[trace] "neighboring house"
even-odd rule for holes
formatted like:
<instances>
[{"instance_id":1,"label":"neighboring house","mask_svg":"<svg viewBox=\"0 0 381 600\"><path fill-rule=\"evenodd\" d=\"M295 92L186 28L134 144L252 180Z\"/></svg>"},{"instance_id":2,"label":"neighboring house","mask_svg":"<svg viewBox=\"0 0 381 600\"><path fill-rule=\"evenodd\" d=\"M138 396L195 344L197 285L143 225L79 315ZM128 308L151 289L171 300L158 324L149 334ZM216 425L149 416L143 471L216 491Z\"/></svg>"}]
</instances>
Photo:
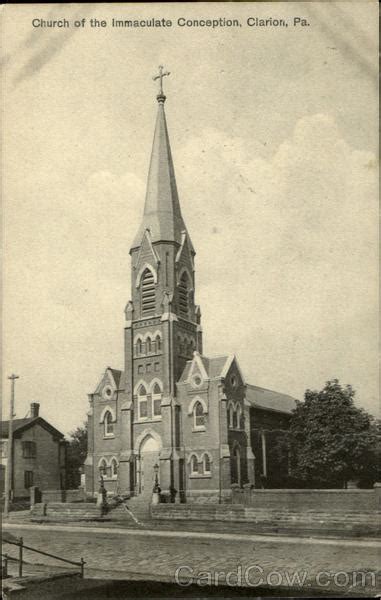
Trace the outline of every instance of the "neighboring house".
<instances>
[{"instance_id":1,"label":"neighboring house","mask_svg":"<svg viewBox=\"0 0 381 600\"><path fill-rule=\"evenodd\" d=\"M53 489L64 489L66 474L66 443L64 439L64 435L39 415L39 403L31 403L31 417L13 420L13 447L12 490L14 498L23 498L29 496L29 490L30 486L36 486L42 490ZM1 421L1 493L4 493L5 467L9 456L8 447L8 435L9 421Z\"/></svg>"},{"instance_id":2,"label":"neighboring house","mask_svg":"<svg viewBox=\"0 0 381 600\"><path fill-rule=\"evenodd\" d=\"M176 500L222 502L230 498L232 485L261 485L271 469L266 457L266 428L287 428L290 412L296 402L288 396L246 385L237 360L233 355L209 358L203 355L202 344L201 310L195 303L195 251L181 213L164 110L165 97L161 92L157 97L159 105L148 179L143 219L130 251L132 267L131 299L125 309L125 354L123 371L108 367L94 391L89 395L90 409L88 416L88 453L85 465L86 491L93 494L97 492L101 473L108 492L133 493L150 502L156 471L163 496ZM257 430L261 432L261 443L257 458L252 452ZM221 333L225 339L228 334L227 323L222 321ZM218 299L210 298L218 310Z\"/></svg>"}]
</instances>

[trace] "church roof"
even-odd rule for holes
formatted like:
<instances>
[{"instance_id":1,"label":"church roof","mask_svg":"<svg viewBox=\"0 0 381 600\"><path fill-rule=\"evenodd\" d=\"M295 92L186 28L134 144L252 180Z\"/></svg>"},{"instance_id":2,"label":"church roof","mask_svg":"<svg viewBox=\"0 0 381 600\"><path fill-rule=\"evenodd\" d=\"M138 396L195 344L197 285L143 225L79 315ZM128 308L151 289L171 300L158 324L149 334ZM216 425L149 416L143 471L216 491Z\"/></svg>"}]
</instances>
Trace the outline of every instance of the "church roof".
<instances>
[{"instance_id":1,"label":"church roof","mask_svg":"<svg viewBox=\"0 0 381 600\"><path fill-rule=\"evenodd\" d=\"M288 395L256 386L247 384L246 389L246 399L254 408L258 408L286 413L290 414L296 406L296 399Z\"/></svg>"},{"instance_id":2,"label":"church roof","mask_svg":"<svg viewBox=\"0 0 381 600\"><path fill-rule=\"evenodd\" d=\"M110 367L107 368L111 371L111 372L113 376L117 389L119 389L119 384L121 379L122 371L114 369Z\"/></svg>"},{"instance_id":3,"label":"church roof","mask_svg":"<svg viewBox=\"0 0 381 600\"><path fill-rule=\"evenodd\" d=\"M132 248L140 247L145 229L149 229L152 242L165 241L171 241L181 244L183 232L187 230L181 212L169 139L164 107L165 96L160 93L157 97L158 103L158 109L150 164L147 185L143 218L139 229L132 244ZM193 252L193 247L190 241L191 248Z\"/></svg>"}]
</instances>

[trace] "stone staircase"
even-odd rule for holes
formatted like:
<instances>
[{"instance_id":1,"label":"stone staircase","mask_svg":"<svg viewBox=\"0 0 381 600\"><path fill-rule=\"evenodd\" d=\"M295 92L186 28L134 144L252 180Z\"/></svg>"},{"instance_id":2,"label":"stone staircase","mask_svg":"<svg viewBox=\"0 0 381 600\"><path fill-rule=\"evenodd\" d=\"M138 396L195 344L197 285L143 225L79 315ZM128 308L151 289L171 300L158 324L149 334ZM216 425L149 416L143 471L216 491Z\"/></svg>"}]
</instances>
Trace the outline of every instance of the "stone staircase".
<instances>
[{"instance_id":1,"label":"stone staircase","mask_svg":"<svg viewBox=\"0 0 381 600\"><path fill-rule=\"evenodd\" d=\"M114 520L122 519L123 520L127 519L133 521L134 521L134 516L137 521L145 521L150 518L150 505L151 495L149 498L142 495L143 496L133 496L125 499L114 507L112 505L112 501L110 501L110 509L108 515Z\"/></svg>"}]
</instances>

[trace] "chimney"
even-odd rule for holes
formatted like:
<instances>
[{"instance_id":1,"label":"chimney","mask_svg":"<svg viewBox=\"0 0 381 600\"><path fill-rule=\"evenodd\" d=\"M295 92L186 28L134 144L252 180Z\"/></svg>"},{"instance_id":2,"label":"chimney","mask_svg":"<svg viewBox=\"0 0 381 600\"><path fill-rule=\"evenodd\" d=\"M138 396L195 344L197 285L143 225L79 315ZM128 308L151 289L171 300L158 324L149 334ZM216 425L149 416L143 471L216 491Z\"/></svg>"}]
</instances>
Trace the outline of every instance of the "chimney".
<instances>
[{"instance_id":1,"label":"chimney","mask_svg":"<svg viewBox=\"0 0 381 600\"><path fill-rule=\"evenodd\" d=\"M40 404L38 403L31 403L30 406L31 419L39 416L39 412Z\"/></svg>"}]
</instances>

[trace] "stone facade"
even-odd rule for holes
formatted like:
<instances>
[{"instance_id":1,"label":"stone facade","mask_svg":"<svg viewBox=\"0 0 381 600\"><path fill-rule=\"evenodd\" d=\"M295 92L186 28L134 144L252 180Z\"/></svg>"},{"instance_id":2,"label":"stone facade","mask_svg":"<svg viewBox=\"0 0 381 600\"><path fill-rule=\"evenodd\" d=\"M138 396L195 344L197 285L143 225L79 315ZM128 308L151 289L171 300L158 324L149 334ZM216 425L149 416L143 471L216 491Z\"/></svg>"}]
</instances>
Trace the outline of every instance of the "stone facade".
<instances>
[{"instance_id":1,"label":"stone facade","mask_svg":"<svg viewBox=\"0 0 381 600\"><path fill-rule=\"evenodd\" d=\"M159 93L157 118L142 223L131 247L131 299L125 308L124 351L124 371L107 368L95 391L89 395L90 407L88 418L89 434L88 456L85 463L86 489L89 494L97 493L101 474L109 493L129 493L150 501L156 472L163 501L224 503L230 499L232 485L255 484L254 457L251 446L250 407L256 403L247 399L247 387L235 356L208 358L203 355L202 344L201 310L195 303L195 252L181 213L164 110L165 97Z\"/></svg>"}]
</instances>

